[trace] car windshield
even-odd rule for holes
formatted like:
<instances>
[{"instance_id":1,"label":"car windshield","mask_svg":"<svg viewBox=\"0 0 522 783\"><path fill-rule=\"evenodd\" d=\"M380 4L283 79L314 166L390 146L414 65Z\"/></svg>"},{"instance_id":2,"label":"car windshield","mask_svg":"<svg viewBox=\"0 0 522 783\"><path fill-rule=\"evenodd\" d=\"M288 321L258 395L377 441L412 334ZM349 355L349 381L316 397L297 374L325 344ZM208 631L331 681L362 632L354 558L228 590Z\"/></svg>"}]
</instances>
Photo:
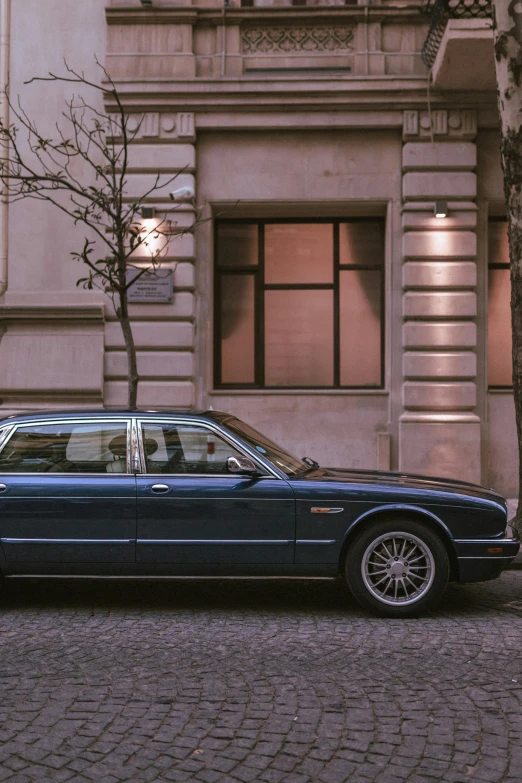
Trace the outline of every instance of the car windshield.
<instances>
[{"instance_id":1,"label":"car windshield","mask_svg":"<svg viewBox=\"0 0 522 783\"><path fill-rule=\"evenodd\" d=\"M292 476L310 470L310 465L303 461L291 455L284 449L257 431L253 428L235 417L227 417L223 422L227 429L239 437L260 454L287 475Z\"/></svg>"}]
</instances>

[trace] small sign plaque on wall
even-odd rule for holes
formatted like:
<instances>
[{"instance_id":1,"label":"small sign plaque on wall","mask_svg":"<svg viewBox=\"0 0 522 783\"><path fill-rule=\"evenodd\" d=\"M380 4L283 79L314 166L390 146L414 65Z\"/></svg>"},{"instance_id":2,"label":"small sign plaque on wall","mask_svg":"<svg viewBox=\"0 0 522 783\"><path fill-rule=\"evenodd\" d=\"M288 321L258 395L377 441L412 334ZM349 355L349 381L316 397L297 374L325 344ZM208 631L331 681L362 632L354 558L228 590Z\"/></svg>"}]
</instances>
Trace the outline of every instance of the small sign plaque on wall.
<instances>
[{"instance_id":1,"label":"small sign plaque on wall","mask_svg":"<svg viewBox=\"0 0 522 783\"><path fill-rule=\"evenodd\" d=\"M128 301L131 303L171 303L173 296L173 281L172 270L159 270L156 272L146 272L134 283L128 288ZM139 272L135 269L128 269L126 273L127 275L127 282L131 281Z\"/></svg>"}]
</instances>

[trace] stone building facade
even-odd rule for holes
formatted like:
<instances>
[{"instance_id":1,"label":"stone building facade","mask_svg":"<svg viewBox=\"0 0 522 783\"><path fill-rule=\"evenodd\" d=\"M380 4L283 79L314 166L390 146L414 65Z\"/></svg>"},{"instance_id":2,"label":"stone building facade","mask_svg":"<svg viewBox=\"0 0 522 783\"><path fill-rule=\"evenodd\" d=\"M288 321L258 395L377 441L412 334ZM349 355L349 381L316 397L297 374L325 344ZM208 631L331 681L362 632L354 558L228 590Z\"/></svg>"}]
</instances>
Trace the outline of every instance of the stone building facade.
<instances>
[{"instance_id":1,"label":"stone building facade","mask_svg":"<svg viewBox=\"0 0 522 783\"><path fill-rule=\"evenodd\" d=\"M58 119L67 90L23 82L33 76L61 68L64 59L99 80L93 55L104 61L119 90L137 136L132 148L128 198L139 196L156 173L179 174L175 187L191 187L196 199L173 205L167 186L147 203L182 229L203 218L196 230L173 238L162 264L174 272L173 302L131 305L140 377L139 405L148 408L209 408L232 411L300 455L308 453L321 463L447 475L493 485L512 498L517 492L516 434L509 371L509 284L490 20L445 18L432 60L431 80L421 56L431 17L415 0L383 0L366 4L255 0L200 0L85 0L80 4L61 0L1 0L11 13L2 15L11 94L19 93L26 109L45 127ZM21 202L8 207L8 283L0 305L0 410L6 412L54 406L124 406L126 361L121 331L110 302L101 294L76 288L80 271L69 255L84 235L61 215L37 202Z\"/></svg>"}]
</instances>

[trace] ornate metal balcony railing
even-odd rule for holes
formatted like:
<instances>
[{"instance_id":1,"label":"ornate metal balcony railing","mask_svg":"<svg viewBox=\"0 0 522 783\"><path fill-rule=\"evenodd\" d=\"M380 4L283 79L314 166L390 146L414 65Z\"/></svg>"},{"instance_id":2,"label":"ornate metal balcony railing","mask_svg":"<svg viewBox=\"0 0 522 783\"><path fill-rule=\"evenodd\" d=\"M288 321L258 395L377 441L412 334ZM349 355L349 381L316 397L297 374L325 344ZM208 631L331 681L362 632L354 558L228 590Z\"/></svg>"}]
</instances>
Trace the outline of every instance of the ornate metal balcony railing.
<instances>
[{"instance_id":1,"label":"ornate metal balcony railing","mask_svg":"<svg viewBox=\"0 0 522 783\"><path fill-rule=\"evenodd\" d=\"M422 60L427 67L431 68L436 58L449 19L473 19L492 18L492 0L436 0L433 4L428 3L428 10L431 10L431 22L427 36L422 49Z\"/></svg>"}]
</instances>

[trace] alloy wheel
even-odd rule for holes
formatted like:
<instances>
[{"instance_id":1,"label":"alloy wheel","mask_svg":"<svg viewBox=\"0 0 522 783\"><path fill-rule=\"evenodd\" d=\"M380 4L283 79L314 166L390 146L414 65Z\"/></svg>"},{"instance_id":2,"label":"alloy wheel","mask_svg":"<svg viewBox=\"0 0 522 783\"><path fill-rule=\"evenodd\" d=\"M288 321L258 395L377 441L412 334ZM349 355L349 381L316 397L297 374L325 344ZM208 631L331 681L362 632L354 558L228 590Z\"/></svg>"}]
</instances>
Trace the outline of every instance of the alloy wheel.
<instances>
[{"instance_id":1,"label":"alloy wheel","mask_svg":"<svg viewBox=\"0 0 522 783\"><path fill-rule=\"evenodd\" d=\"M431 551L425 542L413 534L397 531L381 535L370 544L364 553L361 564L361 572L363 581L370 594L379 601L392 606L412 604L421 599L429 590L435 577L435 562Z\"/></svg>"}]
</instances>

